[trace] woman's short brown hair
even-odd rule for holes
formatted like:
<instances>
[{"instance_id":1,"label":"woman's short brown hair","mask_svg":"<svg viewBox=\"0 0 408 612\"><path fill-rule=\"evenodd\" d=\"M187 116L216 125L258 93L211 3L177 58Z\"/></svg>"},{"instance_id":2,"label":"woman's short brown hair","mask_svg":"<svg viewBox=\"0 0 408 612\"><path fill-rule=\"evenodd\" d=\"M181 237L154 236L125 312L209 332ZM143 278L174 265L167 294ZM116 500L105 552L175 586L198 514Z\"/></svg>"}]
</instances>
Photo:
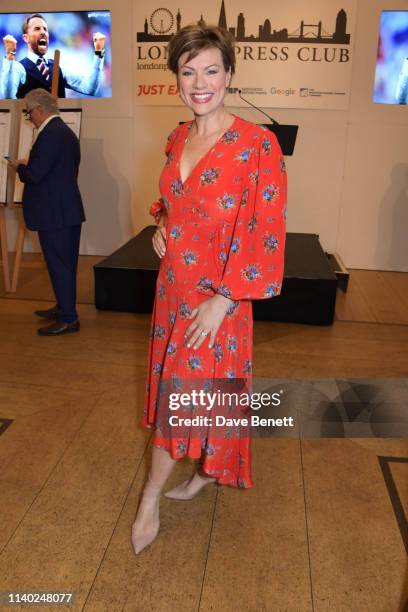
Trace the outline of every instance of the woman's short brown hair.
<instances>
[{"instance_id":1,"label":"woman's short brown hair","mask_svg":"<svg viewBox=\"0 0 408 612\"><path fill-rule=\"evenodd\" d=\"M171 39L168 46L168 58L167 63L168 67L176 76L178 72L178 63L180 58L184 53L188 53L187 61L193 59L202 51L214 47L220 49L224 67L226 72L230 71L233 75L235 71L235 63L234 40L232 34L224 29L198 22L199 23L186 26L179 30Z\"/></svg>"}]
</instances>

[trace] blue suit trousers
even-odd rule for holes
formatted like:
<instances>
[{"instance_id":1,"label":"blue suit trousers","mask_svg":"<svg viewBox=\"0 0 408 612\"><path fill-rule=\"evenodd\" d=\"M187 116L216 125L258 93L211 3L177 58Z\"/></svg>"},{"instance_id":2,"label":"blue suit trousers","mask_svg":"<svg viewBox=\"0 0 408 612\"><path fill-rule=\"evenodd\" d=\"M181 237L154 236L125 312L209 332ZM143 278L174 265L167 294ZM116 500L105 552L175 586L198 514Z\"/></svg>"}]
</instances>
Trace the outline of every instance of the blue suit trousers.
<instances>
[{"instance_id":1,"label":"blue suit trousers","mask_svg":"<svg viewBox=\"0 0 408 612\"><path fill-rule=\"evenodd\" d=\"M75 321L78 317L76 309L76 281L81 229L81 224L61 228L54 230L39 231L38 233L41 246L47 266L50 278L55 295L59 313L59 320L68 323Z\"/></svg>"}]
</instances>

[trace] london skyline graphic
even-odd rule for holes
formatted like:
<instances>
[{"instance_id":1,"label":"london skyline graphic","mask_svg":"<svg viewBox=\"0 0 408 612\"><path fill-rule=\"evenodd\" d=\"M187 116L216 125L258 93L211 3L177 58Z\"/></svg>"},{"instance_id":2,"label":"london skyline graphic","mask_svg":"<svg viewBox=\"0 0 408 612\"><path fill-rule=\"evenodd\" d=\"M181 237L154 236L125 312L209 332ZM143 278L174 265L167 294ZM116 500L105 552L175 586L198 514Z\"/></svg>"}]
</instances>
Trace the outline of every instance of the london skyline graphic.
<instances>
[{"instance_id":1,"label":"london skyline graphic","mask_svg":"<svg viewBox=\"0 0 408 612\"><path fill-rule=\"evenodd\" d=\"M271 22L268 18L258 26L258 35L246 34L245 16L242 12L238 14L236 21L236 27L228 27L225 4L224 0L222 0L218 22L218 26L228 30L234 37L236 42L246 42L250 43L261 42L276 42L290 44L310 42L321 44L350 44L350 35L347 31L347 12L343 9L339 10L336 18L335 29L332 33L326 32L321 19L317 23L311 24L301 20L300 25L291 33L287 27L277 30L272 28ZM182 28L182 17L179 8L175 16L168 8L158 8L151 13L150 17L145 19L144 30L137 33L137 42L168 42L174 34ZM205 23L202 13L198 23Z\"/></svg>"}]
</instances>

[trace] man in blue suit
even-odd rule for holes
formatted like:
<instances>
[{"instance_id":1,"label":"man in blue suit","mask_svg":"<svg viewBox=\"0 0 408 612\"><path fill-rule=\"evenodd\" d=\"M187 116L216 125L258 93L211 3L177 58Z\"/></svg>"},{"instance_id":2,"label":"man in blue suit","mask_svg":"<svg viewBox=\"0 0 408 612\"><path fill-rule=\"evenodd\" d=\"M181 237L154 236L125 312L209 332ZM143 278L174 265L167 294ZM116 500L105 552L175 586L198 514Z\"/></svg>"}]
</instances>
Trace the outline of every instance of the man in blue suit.
<instances>
[{"instance_id":1,"label":"man in blue suit","mask_svg":"<svg viewBox=\"0 0 408 612\"><path fill-rule=\"evenodd\" d=\"M8 162L17 172L24 185L23 198L23 213L27 228L38 232L40 242L56 298L57 305L49 310L35 312L40 317L55 322L38 330L39 335L54 336L79 331L80 326L76 309L76 278L81 228L81 224L85 219L83 206L77 180L80 157L80 148L78 139L71 129L60 118L56 99L43 89L34 89L25 96L26 114L37 129L37 136L30 153L28 161L18 160Z\"/></svg>"}]
</instances>

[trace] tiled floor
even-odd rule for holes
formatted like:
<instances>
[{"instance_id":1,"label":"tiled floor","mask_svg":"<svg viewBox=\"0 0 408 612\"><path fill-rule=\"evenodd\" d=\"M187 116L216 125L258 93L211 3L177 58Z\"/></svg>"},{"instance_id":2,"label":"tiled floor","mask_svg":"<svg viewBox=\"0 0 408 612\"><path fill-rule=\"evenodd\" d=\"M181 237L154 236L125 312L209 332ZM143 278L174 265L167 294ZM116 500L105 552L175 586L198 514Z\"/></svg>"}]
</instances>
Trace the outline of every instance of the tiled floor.
<instances>
[{"instance_id":1,"label":"tiled floor","mask_svg":"<svg viewBox=\"0 0 408 612\"><path fill-rule=\"evenodd\" d=\"M149 434L138 426L144 384L149 316L95 311L92 305L92 257L81 260L80 287L81 333L58 338L41 338L35 333L38 323L32 313L39 301L51 298L43 268L34 255L27 258L17 296L0 299L0 417L11 422L0 436L0 591L75 591L75 604L69 608L39 607L43 610L62 609L94 611L167 611L376 612L402 612L406 596L407 573L403 515L408 512L408 441L400 439L256 439L253 443L254 488L245 492L211 485L190 503L163 499L160 537L136 559L128 539L149 457ZM405 275L391 280L382 274L370 279L381 287L395 286L395 298L387 305L380 295L377 305L367 298L373 286L360 271L350 293L340 297L336 324L326 328L257 322L255 329L255 375L293 378L352 377L356 378L407 377L408 326L403 305L407 296ZM192 462L179 462L168 487L192 472ZM387 457L389 469L385 475L378 457Z\"/></svg>"}]
</instances>

